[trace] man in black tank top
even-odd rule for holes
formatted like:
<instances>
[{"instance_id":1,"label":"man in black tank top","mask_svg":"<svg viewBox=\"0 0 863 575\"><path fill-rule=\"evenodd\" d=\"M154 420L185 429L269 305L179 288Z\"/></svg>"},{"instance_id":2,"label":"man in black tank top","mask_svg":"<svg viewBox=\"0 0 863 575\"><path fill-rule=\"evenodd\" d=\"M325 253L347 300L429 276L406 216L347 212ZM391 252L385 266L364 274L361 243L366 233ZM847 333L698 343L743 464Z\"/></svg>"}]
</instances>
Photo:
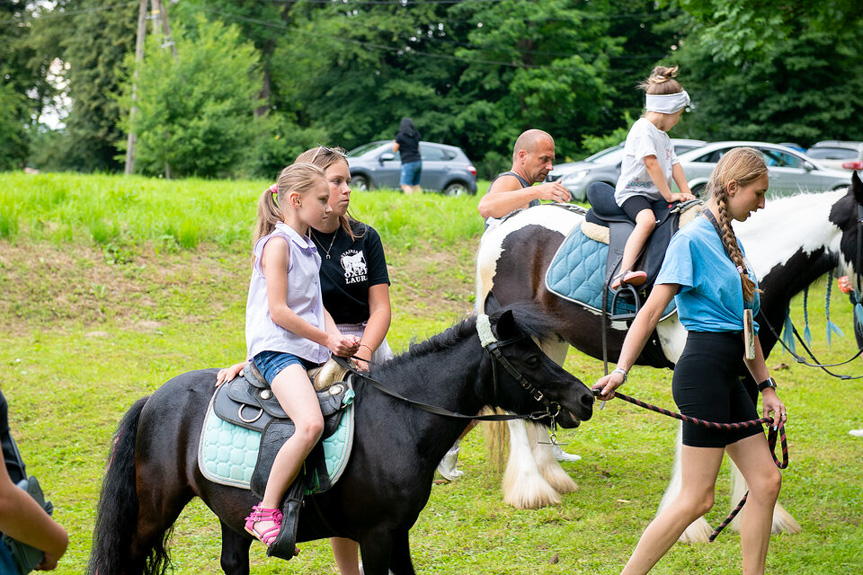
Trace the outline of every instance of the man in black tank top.
<instances>
[{"instance_id":1,"label":"man in black tank top","mask_svg":"<svg viewBox=\"0 0 863 575\"><path fill-rule=\"evenodd\" d=\"M543 182L553 167L555 156L555 146L553 138L546 132L535 128L522 133L516 141L513 151L513 162L511 170L498 175L491 183L487 192L478 204L478 211L483 218L500 218L518 209L539 205L539 199L557 202L569 202L571 198L569 191L559 182L549 182L536 186L532 184Z\"/></svg>"}]
</instances>

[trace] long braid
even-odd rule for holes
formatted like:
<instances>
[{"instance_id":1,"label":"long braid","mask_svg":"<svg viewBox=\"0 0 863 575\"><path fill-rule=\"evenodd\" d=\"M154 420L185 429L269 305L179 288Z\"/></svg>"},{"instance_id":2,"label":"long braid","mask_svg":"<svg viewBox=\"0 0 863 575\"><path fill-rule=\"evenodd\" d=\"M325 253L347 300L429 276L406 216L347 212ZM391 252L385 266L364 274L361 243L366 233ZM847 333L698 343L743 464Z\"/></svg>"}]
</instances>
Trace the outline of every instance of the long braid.
<instances>
[{"instance_id":1,"label":"long braid","mask_svg":"<svg viewBox=\"0 0 863 575\"><path fill-rule=\"evenodd\" d=\"M727 253L741 275L741 281L744 299L752 302L756 289L755 284L749 276L747 270L744 258L737 242L736 236L730 223L730 218L727 211L727 194L724 190L720 193L716 194L718 211L719 215L718 222L722 233L720 238Z\"/></svg>"},{"instance_id":2,"label":"long braid","mask_svg":"<svg viewBox=\"0 0 863 575\"><path fill-rule=\"evenodd\" d=\"M752 301L757 290L754 281L749 277L744 258L731 225L731 219L728 213L728 187L733 180L737 186L746 186L768 172L761 152L753 148L745 147L732 149L720 159L708 183L708 189L710 194L716 201L719 218L717 223L722 231L720 237L726 252L736 267L741 276L742 289L745 300Z\"/></svg>"}]
</instances>

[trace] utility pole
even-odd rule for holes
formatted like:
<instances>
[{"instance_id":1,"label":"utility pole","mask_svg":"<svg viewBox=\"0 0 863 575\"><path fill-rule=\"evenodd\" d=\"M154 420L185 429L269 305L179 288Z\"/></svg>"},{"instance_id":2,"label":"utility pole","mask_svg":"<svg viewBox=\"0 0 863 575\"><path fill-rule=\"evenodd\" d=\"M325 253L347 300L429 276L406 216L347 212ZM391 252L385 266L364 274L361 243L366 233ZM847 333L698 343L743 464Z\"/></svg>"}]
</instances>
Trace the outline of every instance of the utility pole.
<instances>
[{"instance_id":1,"label":"utility pole","mask_svg":"<svg viewBox=\"0 0 863 575\"><path fill-rule=\"evenodd\" d=\"M147 14L148 0L140 0L136 45L136 49L135 70L133 75L132 96L132 104L129 118L131 123L137 112L136 101L137 97L136 92L136 87L138 76L138 67L143 59L146 31L146 18ZM137 137L133 127L128 134L125 167L125 174L129 175L134 174L135 152Z\"/></svg>"},{"instance_id":2,"label":"utility pole","mask_svg":"<svg viewBox=\"0 0 863 575\"><path fill-rule=\"evenodd\" d=\"M163 35L164 35L161 46L162 48L171 47L173 58L177 60L177 49L175 44L172 39L168 16L168 11L167 0L153 0L154 4L154 12L161 21Z\"/></svg>"}]
</instances>

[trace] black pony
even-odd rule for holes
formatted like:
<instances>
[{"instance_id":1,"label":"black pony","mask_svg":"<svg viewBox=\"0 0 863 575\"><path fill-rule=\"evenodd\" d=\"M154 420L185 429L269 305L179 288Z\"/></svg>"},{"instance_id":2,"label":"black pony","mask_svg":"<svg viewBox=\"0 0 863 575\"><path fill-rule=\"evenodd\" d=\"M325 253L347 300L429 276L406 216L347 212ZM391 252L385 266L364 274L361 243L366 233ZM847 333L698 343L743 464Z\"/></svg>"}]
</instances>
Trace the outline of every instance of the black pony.
<instances>
[{"instance_id":1,"label":"black pony","mask_svg":"<svg viewBox=\"0 0 863 575\"><path fill-rule=\"evenodd\" d=\"M139 400L124 417L118 429L101 494L89 570L99 575L164 573L168 563L166 544L170 529L184 507L197 495L219 518L222 529L221 567L228 574L249 574L248 550L253 539L243 531L243 519L257 501L249 491L216 484L205 479L198 467L197 452L205 411L213 394L216 369L185 373L167 382L150 397ZM328 492L307 498L299 523L299 542L336 536L358 540L367 575L414 574L409 545L409 531L429 498L436 465L465 427L467 421L433 414L378 391L364 380L356 383L356 432L351 460L338 483ZM370 377L412 400L465 414L476 414L485 406L499 407L522 415L546 410L507 369L493 366L497 360L485 352L477 332L477 319L472 317L372 370ZM520 304L489 314L494 337L506 344L499 350L519 375L561 408L556 422L564 427L575 427L592 416L593 397L588 387L548 358L533 340L554 337L552 320L533 306Z\"/></svg>"}]
</instances>

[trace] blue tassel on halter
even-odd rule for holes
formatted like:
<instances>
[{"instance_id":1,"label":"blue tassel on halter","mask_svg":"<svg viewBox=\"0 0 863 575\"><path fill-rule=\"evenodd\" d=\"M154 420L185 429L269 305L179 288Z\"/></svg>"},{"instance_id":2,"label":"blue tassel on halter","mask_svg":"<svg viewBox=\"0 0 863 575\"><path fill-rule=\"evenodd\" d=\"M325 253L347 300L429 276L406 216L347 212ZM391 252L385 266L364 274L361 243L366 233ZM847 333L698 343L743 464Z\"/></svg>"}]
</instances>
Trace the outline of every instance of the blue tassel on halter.
<instances>
[{"instance_id":1,"label":"blue tassel on halter","mask_svg":"<svg viewBox=\"0 0 863 575\"><path fill-rule=\"evenodd\" d=\"M808 286L803 292L804 321L805 326L804 331L803 337L805 342L807 346L811 347L811 340L812 342L810 327L809 328L808 309Z\"/></svg>"},{"instance_id":2,"label":"blue tassel on halter","mask_svg":"<svg viewBox=\"0 0 863 575\"><path fill-rule=\"evenodd\" d=\"M796 354L796 344L793 332L793 325L790 314L790 308L787 307L783 326L782 339L786 347L792 354Z\"/></svg>"},{"instance_id":3,"label":"blue tassel on halter","mask_svg":"<svg viewBox=\"0 0 863 575\"><path fill-rule=\"evenodd\" d=\"M826 319L826 334L828 346L831 346L831 337L832 333L835 333L842 338L844 334L838 326L830 320L830 302L832 285L832 281L828 278L826 293L825 309Z\"/></svg>"},{"instance_id":4,"label":"blue tassel on halter","mask_svg":"<svg viewBox=\"0 0 863 575\"><path fill-rule=\"evenodd\" d=\"M863 304L857 303L854 308L855 319L857 323L863 325Z\"/></svg>"}]
</instances>

